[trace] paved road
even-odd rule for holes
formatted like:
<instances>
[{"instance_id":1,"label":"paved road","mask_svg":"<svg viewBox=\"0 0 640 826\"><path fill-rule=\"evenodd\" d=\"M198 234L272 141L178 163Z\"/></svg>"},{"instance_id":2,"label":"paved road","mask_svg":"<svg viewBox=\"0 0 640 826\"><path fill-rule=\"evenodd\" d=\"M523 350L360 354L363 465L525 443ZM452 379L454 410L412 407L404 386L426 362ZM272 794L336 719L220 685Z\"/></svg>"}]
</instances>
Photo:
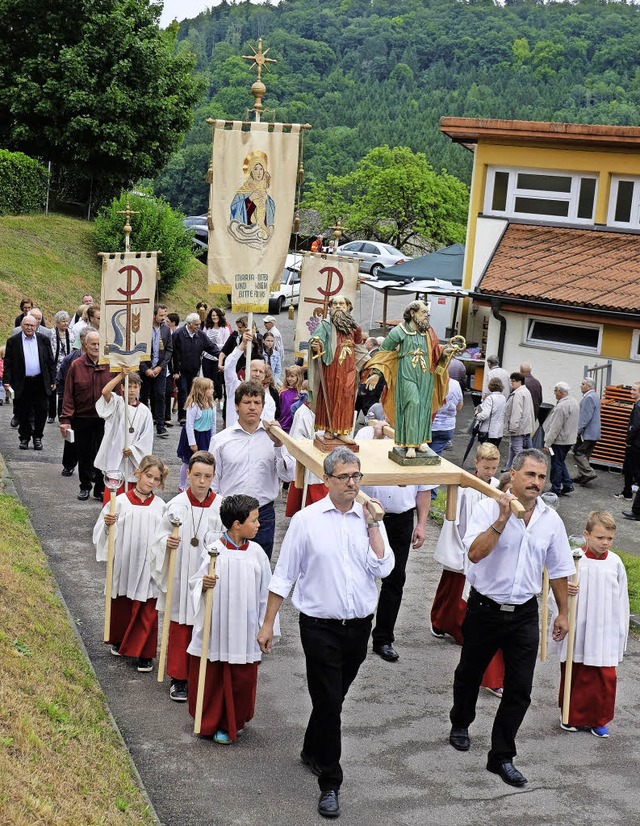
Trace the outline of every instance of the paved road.
<instances>
[{"instance_id":1,"label":"paved road","mask_svg":"<svg viewBox=\"0 0 640 826\"><path fill-rule=\"evenodd\" d=\"M531 780L525 791L512 790L484 768L496 698L485 692L480 696L471 752L461 755L447 744L452 675L460 651L452 642L435 640L428 632L428 613L440 573L431 556L438 529L431 524L424 549L411 554L405 598L398 625L399 662L391 665L370 654L344 705L343 814L340 822L357 826L444 826L499 826L553 824L636 826L640 809L637 769L640 761L639 719L640 643L633 638L619 675L618 709L609 740L600 741L585 732L573 735L559 731L557 703L558 665L551 661L537 668L532 705L519 736L518 765ZM93 501L77 502L77 477L60 477L61 446L55 428L47 429L43 454L17 451L17 432L9 428L10 408L0 407L0 450L20 496L31 512L32 521L119 726L162 823L172 826L268 826L325 822L316 814L317 785L297 760L310 706L304 683L304 663L297 632L295 612L285 603L282 641L260 668L256 716L237 745L225 748L194 737L187 709L168 700L168 684L158 685L153 674L138 674L133 665L113 658L101 641L104 567L96 563L89 536L100 507ZM591 505L609 504L619 482L606 476L598 484L599 495L581 491L560 506L571 532L577 530ZM167 498L176 492L178 428L172 428L170 439L156 447L173 466ZM458 459L467 437L460 435L447 458ZM286 522L279 502L277 548ZM286 334L289 324L282 315L280 326Z\"/></svg>"}]
</instances>

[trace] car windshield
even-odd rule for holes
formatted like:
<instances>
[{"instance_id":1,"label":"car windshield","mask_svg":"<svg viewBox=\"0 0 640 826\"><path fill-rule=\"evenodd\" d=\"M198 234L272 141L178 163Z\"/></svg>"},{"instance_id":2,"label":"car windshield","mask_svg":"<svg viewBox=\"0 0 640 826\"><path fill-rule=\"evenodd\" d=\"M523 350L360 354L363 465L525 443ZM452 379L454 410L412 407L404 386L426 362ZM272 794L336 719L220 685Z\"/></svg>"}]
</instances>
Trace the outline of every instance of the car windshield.
<instances>
[{"instance_id":1,"label":"car windshield","mask_svg":"<svg viewBox=\"0 0 640 826\"><path fill-rule=\"evenodd\" d=\"M391 245L385 244L380 245L389 253L395 255L402 256L403 254L401 251Z\"/></svg>"}]
</instances>

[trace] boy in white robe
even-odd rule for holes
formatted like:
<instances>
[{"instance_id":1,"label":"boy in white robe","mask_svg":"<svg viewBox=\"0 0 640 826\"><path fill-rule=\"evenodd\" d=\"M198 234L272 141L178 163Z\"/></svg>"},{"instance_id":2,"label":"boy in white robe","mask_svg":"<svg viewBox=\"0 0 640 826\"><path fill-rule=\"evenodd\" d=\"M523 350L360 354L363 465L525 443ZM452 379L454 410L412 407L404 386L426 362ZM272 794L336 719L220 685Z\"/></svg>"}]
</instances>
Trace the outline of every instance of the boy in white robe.
<instances>
[{"instance_id":1,"label":"boy in white robe","mask_svg":"<svg viewBox=\"0 0 640 826\"><path fill-rule=\"evenodd\" d=\"M629 626L629 602L626 571L620 557L610 550L615 537L616 523L609 512L595 511L588 514L584 537L583 555L579 562L579 586L569 584L569 595L577 594L577 612L568 725L561 723L562 730L573 732L582 729L590 730L593 735L601 738L610 736L607 725L614 717L617 678L616 666L622 661L627 642ZM558 704L562 708L567 647L567 638L561 644L553 643L561 659L561 679Z\"/></svg>"},{"instance_id":2,"label":"boy in white robe","mask_svg":"<svg viewBox=\"0 0 640 826\"><path fill-rule=\"evenodd\" d=\"M224 530L220 517L220 497L210 490L215 470L215 461L213 455L207 451L198 451L190 458L187 475L188 488L167 504L158 533L151 549L152 561L152 575L159 589L158 610L164 612L164 621L170 621L167 655L167 672L171 678L170 698L177 702L187 702L188 659L187 648L190 643L195 614L189 594L189 579L199 570L203 548L220 537ZM170 553L177 554L170 611L165 610ZM178 539L172 536L173 525L172 518L180 523Z\"/></svg>"},{"instance_id":3,"label":"boy in white robe","mask_svg":"<svg viewBox=\"0 0 640 826\"><path fill-rule=\"evenodd\" d=\"M156 655L158 623L156 605L158 591L151 578L150 548L160 524L165 503L153 493L154 489L163 487L169 470L157 456L144 456L135 472L135 485L127 492L116 496L116 515L109 515L109 505L104 506L95 526L93 534L97 561L107 561L109 526L113 524L115 533L111 613L109 643L114 656L138 657L137 671L148 672L153 669L153 659Z\"/></svg>"},{"instance_id":4,"label":"boy in white robe","mask_svg":"<svg viewBox=\"0 0 640 826\"><path fill-rule=\"evenodd\" d=\"M138 400L141 388L141 379L138 373L128 371L128 367L124 369L106 384L95 406L98 414L105 422L104 435L94 462L95 467L103 471L119 470L123 473L126 481L131 484L136 482L135 471L143 457L152 454L154 429L153 420L150 409ZM126 406L123 397L113 392L129 373L128 403ZM104 502L108 501L109 493L106 489ZM127 447L125 447L125 427L127 431Z\"/></svg>"},{"instance_id":5,"label":"boy in white robe","mask_svg":"<svg viewBox=\"0 0 640 826\"><path fill-rule=\"evenodd\" d=\"M215 587L207 660L201 734L212 736L215 743L226 744L233 742L254 714L258 666L262 655L256 638L265 616L271 572L268 558L260 545L252 541L259 529L259 504L257 499L241 493L225 497L220 507L220 517L227 530L213 546L219 553L216 563L216 576L208 576L210 557L206 549L202 552L200 568L190 581L195 619L192 639L189 648L189 713L195 717L197 688L199 672L206 596L208 589Z\"/></svg>"}]
</instances>

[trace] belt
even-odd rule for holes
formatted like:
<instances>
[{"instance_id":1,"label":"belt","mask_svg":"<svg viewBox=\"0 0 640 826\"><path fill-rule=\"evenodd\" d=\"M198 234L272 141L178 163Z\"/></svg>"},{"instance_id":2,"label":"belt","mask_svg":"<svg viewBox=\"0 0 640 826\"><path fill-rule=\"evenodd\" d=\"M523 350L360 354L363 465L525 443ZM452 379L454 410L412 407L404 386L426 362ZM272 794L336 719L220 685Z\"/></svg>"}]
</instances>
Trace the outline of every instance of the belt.
<instances>
[{"instance_id":1,"label":"belt","mask_svg":"<svg viewBox=\"0 0 640 826\"><path fill-rule=\"evenodd\" d=\"M482 594L472 587L471 589L470 596L478 600L482 600L487 606L494 610L509 613L516 613L535 602L536 602L536 598L532 597L525 602L520 604L500 603Z\"/></svg>"},{"instance_id":2,"label":"belt","mask_svg":"<svg viewBox=\"0 0 640 826\"><path fill-rule=\"evenodd\" d=\"M300 621L304 620L314 624L323 625L328 627L343 626L358 626L372 621L373 613L363 618L342 619L322 618L309 616L301 612L300 615Z\"/></svg>"}]
</instances>

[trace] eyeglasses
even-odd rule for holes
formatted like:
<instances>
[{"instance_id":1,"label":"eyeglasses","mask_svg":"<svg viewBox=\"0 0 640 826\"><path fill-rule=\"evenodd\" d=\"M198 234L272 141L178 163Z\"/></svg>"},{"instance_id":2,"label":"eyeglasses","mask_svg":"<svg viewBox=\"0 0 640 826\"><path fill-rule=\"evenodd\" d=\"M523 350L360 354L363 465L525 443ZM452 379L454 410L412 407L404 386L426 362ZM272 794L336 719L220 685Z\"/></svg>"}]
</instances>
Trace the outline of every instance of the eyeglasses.
<instances>
[{"instance_id":1,"label":"eyeglasses","mask_svg":"<svg viewBox=\"0 0 640 826\"><path fill-rule=\"evenodd\" d=\"M337 475L333 474L328 474L330 477L338 479L340 482L345 483L350 482L348 481L359 482L363 478L363 474L359 472L358 473L348 474L341 474Z\"/></svg>"}]
</instances>

